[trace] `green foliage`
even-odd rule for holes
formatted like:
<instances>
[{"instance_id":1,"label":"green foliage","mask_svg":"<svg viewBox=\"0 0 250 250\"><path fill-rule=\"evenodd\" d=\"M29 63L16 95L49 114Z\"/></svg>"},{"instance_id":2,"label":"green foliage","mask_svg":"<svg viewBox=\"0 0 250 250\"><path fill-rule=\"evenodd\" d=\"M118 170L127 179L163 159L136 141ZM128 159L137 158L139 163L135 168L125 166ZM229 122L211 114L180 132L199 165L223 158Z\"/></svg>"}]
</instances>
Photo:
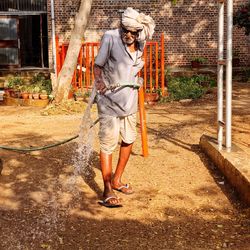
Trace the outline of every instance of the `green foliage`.
<instances>
[{"instance_id":1,"label":"green foliage","mask_svg":"<svg viewBox=\"0 0 250 250\"><path fill-rule=\"evenodd\" d=\"M23 92L34 93L41 93L41 91L46 91L47 94L51 94L52 90L52 87L51 80L46 78L43 74L37 73L39 74L34 75L32 79L31 80L31 84L25 84L25 83L24 79L19 76L12 77L8 79L8 85L7 85L9 88L13 88L15 90L19 90Z\"/></svg>"},{"instance_id":2,"label":"green foliage","mask_svg":"<svg viewBox=\"0 0 250 250\"><path fill-rule=\"evenodd\" d=\"M31 83L32 92L35 93L41 93L42 91L47 93L48 95L51 94L52 90L52 86L51 81L50 79L46 79L46 78L43 74L37 73L39 74L34 75L31 81L32 85Z\"/></svg>"},{"instance_id":3,"label":"green foliage","mask_svg":"<svg viewBox=\"0 0 250 250\"><path fill-rule=\"evenodd\" d=\"M175 5L177 2L177 0L171 0L171 2Z\"/></svg>"},{"instance_id":4,"label":"green foliage","mask_svg":"<svg viewBox=\"0 0 250 250\"><path fill-rule=\"evenodd\" d=\"M10 77L8 80L8 85L6 85L10 88L16 89L20 89L20 86L24 84L24 81L21 77L17 76L13 76L15 77Z\"/></svg>"},{"instance_id":5,"label":"green foliage","mask_svg":"<svg viewBox=\"0 0 250 250\"><path fill-rule=\"evenodd\" d=\"M206 63L207 61L207 59L203 57L195 57L190 60L192 61L202 63Z\"/></svg>"},{"instance_id":6,"label":"green foliage","mask_svg":"<svg viewBox=\"0 0 250 250\"><path fill-rule=\"evenodd\" d=\"M179 0L170 0L173 5L176 5Z\"/></svg>"},{"instance_id":7,"label":"green foliage","mask_svg":"<svg viewBox=\"0 0 250 250\"><path fill-rule=\"evenodd\" d=\"M76 97L83 97L84 99L89 97L91 94L91 90L89 90L78 88L80 89L74 90L73 91L74 93L72 94Z\"/></svg>"},{"instance_id":8,"label":"green foliage","mask_svg":"<svg viewBox=\"0 0 250 250\"><path fill-rule=\"evenodd\" d=\"M241 6L235 13L233 19L233 24L240 28L244 28L245 34L248 36L250 33L250 0L249 0L247 4Z\"/></svg>"},{"instance_id":9,"label":"green foliage","mask_svg":"<svg viewBox=\"0 0 250 250\"><path fill-rule=\"evenodd\" d=\"M168 90L169 96L167 97L161 97L160 103L161 102L165 102L174 100L189 99L195 99L200 98L203 94L207 92L208 89L216 86L216 82L208 76L202 75L196 75L198 76L188 77L181 77L169 78L168 85Z\"/></svg>"}]
</instances>

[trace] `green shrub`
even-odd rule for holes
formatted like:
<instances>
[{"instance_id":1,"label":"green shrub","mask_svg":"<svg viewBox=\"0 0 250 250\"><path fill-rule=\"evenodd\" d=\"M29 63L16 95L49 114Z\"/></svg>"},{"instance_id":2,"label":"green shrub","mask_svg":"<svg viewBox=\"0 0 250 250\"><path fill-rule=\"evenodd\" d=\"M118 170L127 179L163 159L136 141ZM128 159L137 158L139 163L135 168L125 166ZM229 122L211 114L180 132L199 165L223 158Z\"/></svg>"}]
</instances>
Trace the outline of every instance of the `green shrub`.
<instances>
[{"instance_id":1,"label":"green shrub","mask_svg":"<svg viewBox=\"0 0 250 250\"><path fill-rule=\"evenodd\" d=\"M8 80L8 85L6 85L10 88L16 89L20 87L20 86L24 84L24 82L23 78L19 77L20 76L16 76L14 77L10 77Z\"/></svg>"},{"instance_id":2,"label":"green shrub","mask_svg":"<svg viewBox=\"0 0 250 250\"><path fill-rule=\"evenodd\" d=\"M250 33L250 0L246 4L241 6L234 14L233 20L233 24L240 28L243 28L246 36L247 34L247 37Z\"/></svg>"},{"instance_id":3,"label":"green shrub","mask_svg":"<svg viewBox=\"0 0 250 250\"><path fill-rule=\"evenodd\" d=\"M42 91L43 90L47 92L47 94L51 94L52 90L52 86L51 81L50 79L46 79L46 78L43 74L39 73L33 76L31 82L34 89L36 87L40 89L39 91Z\"/></svg>"},{"instance_id":4,"label":"green shrub","mask_svg":"<svg viewBox=\"0 0 250 250\"><path fill-rule=\"evenodd\" d=\"M194 57L190 60L196 62L203 64L207 62L207 58L201 57Z\"/></svg>"},{"instance_id":5,"label":"green shrub","mask_svg":"<svg viewBox=\"0 0 250 250\"><path fill-rule=\"evenodd\" d=\"M207 92L208 89L216 86L216 82L208 76L200 75L196 75L198 76L188 77L181 77L169 78L168 85L168 90L169 96L167 97L162 97L160 101L165 102L173 100L190 99L195 99L200 98L203 94Z\"/></svg>"}]
</instances>

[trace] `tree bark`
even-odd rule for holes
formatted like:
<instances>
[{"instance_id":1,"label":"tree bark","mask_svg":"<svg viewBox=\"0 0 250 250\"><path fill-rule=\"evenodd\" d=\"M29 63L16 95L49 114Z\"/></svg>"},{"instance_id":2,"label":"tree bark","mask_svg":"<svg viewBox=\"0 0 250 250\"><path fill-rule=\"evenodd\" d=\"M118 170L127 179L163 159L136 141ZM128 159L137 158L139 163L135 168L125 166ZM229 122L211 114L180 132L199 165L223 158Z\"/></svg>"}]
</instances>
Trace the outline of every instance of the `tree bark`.
<instances>
[{"instance_id":1,"label":"tree bark","mask_svg":"<svg viewBox=\"0 0 250 250\"><path fill-rule=\"evenodd\" d=\"M68 94L70 89L71 83L73 76L73 74L77 64L77 61L82 42L83 35L86 29L87 24L89 15L91 10L92 0L81 0L79 11L76 15L75 20L75 25L71 35L70 41L65 60L61 70L58 76L57 81L56 88L54 92L55 102L60 102L63 100L68 98Z\"/></svg>"}]
</instances>

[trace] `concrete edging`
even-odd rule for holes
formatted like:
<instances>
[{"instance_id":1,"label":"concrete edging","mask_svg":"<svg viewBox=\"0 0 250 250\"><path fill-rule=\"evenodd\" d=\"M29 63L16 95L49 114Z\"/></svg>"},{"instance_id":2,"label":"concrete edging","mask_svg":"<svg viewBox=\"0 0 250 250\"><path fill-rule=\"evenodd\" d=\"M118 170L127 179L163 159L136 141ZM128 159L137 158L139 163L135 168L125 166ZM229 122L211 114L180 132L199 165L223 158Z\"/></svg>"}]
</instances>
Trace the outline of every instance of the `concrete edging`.
<instances>
[{"instance_id":1,"label":"concrete edging","mask_svg":"<svg viewBox=\"0 0 250 250\"><path fill-rule=\"evenodd\" d=\"M243 201L247 203L248 206L250 206L250 156L237 146L233 144L232 147L231 152L227 152L226 148L223 147L222 150L218 150L217 139L207 135L202 135L200 139L200 145L203 150L211 159L214 163L221 171L225 176L230 183L238 192Z\"/></svg>"}]
</instances>

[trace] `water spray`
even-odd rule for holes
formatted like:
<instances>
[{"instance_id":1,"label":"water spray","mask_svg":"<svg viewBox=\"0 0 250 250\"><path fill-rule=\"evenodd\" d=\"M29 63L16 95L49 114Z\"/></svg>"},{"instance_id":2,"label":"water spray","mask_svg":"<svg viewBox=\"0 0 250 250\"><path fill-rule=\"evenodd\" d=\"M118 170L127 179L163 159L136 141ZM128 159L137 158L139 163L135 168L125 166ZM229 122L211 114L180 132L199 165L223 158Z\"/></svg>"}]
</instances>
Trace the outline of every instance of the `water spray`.
<instances>
[{"instance_id":1,"label":"water spray","mask_svg":"<svg viewBox=\"0 0 250 250\"><path fill-rule=\"evenodd\" d=\"M61 145L71 141L79 137L79 134L72 137L56 143L43 146L39 147L21 148L0 145L0 149L9 150L9 151L26 152L38 151L43 150ZM139 77L138 79L138 83L134 84L122 84L118 83L114 84L110 84L107 88L107 90L114 91L118 91L125 87L129 87L133 88L138 89L142 86L143 80L143 79ZM95 100L96 95L101 94L96 89L95 84L94 84L88 104L88 105L85 112L86 115L89 112ZM99 122L99 118L98 117L91 125L90 123L89 130L93 127ZM113 102L107 95L103 94L102 94L106 99L108 101ZM118 104L114 102L114 103L119 106L119 104Z\"/></svg>"}]
</instances>

